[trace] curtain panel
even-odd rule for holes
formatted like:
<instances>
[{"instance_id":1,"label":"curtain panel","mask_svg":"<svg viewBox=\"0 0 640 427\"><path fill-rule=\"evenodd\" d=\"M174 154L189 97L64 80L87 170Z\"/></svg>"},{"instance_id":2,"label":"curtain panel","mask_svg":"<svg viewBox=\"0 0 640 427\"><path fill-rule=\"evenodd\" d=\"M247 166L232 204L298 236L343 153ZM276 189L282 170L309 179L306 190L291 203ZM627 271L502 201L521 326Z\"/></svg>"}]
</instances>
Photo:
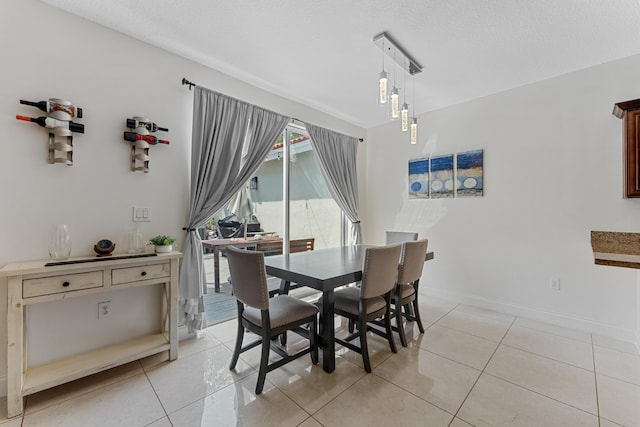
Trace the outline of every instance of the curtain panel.
<instances>
[{"instance_id":1,"label":"curtain panel","mask_svg":"<svg viewBox=\"0 0 640 427\"><path fill-rule=\"evenodd\" d=\"M189 216L179 283L179 307L181 318L181 324L188 326L189 332L207 327L204 309L203 296L206 292L206 281L203 263L203 249L201 240L196 230L225 205L241 188L262 163L290 119L281 115L213 91L197 86L194 92L191 167L191 180Z\"/></svg>"},{"instance_id":2,"label":"curtain panel","mask_svg":"<svg viewBox=\"0 0 640 427\"><path fill-rule=\"evenodd\" d=\"M348 136L307 123L304 123L310 135L312 147L318 158L323 175L333 198L351 223L350 232L350 244L358 244L362 242L359 214L359 205L357 175L356 167L357 163L357 151L359 142L357 138Z\"/></svg>"}]
</instances>

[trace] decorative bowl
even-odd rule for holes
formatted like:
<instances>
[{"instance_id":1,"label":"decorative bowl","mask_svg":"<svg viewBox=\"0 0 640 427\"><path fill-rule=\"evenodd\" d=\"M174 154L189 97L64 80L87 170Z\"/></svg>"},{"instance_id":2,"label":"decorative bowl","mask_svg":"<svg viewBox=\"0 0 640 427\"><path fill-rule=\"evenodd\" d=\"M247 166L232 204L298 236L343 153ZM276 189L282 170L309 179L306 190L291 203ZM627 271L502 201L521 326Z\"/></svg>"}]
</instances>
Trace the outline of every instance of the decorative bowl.
<instances>
[{"instance_id":1,"label":"decorative bowl","mask_svg":"<svg viewBox=\"0 0 640 427\"><path fill-rule=\"evenodd\" d=\"M115 243L107 239L103 239L99 241L94 245L94 250L97 254L98 257L109 256L110 256L113 251L115 248Z\"/></svg>"}]
</instances>

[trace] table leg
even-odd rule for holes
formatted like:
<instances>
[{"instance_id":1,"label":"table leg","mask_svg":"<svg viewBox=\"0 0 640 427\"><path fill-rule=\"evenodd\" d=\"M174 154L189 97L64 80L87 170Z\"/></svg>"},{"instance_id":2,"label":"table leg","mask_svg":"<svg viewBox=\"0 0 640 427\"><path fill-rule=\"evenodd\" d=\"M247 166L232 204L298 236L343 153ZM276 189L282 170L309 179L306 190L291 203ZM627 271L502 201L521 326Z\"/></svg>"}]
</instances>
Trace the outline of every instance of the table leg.
<instances>
[{"instance_id":1,"label":"table leg","mask_svg":"<svg viewBox=\"0 0 640 427\"><path fill-rule=\"evenodd\" d=\"M22 392L24 383L25 357L23 344L24 332L24 318L22 300L22 278L19 276L8 278L7 315L7 414L9 418L19 415L23 412L23 397Z\"/></svg>"},{"instance_id":2,"label":"table leg","mask_svg":"<svg viewBox=\"0 0 640 427\"><path fill-rule=\"evenodd\" d=\"M322 358L323 368L326 372L330 373L335 370L335 347L334 302L334 292L332 288L331 290L323 291L321 316L319 336L320 334L320 344L322 347Z\"/></svg>"},{"instance_id":3,"label":"table leg","mask_svg":"<svg viewBox=\"0 0 640 427\"><path fill-rule=\"evenodd\" d=\"M219 249L215 246L213 247L214 261L214 288L215 292L220 292L220 282L219 261Z\"/></svg>"}]
</instances>

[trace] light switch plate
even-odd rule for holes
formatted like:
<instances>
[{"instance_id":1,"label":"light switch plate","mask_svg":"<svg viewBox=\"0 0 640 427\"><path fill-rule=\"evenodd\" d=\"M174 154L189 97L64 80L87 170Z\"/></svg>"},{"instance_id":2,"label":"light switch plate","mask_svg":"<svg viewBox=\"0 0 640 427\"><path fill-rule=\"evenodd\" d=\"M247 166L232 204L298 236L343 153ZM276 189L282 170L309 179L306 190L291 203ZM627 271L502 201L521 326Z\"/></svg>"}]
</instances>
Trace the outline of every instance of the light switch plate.
<instances>
[{"instance_id":1,"label":"light switch plate","mask_svg":"<svg viewBox=\"0 0 640 427\"><path fill-rule=\"evenodd\" d=\"M133 215L132 220L135 222L150 222L151 220L151 207L134 206L133 209Z\"/></svg>"}]
</instances>

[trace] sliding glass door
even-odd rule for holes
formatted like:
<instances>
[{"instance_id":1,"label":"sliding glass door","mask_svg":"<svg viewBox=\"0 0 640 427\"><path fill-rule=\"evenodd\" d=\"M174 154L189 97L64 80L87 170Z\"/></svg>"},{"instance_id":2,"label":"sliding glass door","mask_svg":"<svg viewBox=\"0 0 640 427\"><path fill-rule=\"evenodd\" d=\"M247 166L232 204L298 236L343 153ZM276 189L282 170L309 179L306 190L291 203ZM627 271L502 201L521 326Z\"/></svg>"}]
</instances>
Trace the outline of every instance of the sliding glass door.
<instances>
[{"instance_id":1,"label":"sliding glass door","mask_svg":"<svg viewBox=\"0 0 640 427\"><path fill-rule=\"evenodd\" d=\"M312 148L309 137L304 127L290 125L286 129L252 179L249 184L255 214L265 232L274 232L287 240L306 239L313 238L315 249L338 246L341 244L342 214L329 192Z\"/></svg>"}]
</instances>

